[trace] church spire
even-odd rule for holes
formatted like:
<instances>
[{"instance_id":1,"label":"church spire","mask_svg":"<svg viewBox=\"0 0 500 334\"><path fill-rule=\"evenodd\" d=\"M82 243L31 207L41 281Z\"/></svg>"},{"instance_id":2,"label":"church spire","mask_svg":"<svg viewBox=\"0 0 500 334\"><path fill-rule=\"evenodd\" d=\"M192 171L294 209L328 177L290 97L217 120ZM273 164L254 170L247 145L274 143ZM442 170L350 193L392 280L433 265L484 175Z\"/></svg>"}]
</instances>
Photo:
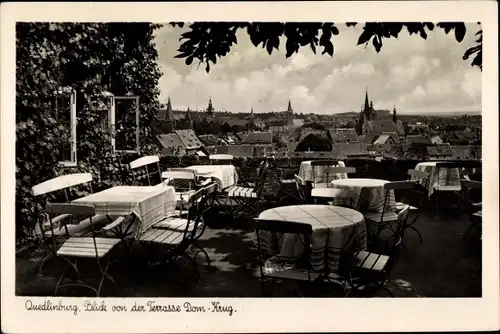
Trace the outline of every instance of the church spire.
<instances>
[{"instance_id":1,"label":"church spire","mask_svg":"<svg viewBox=\"0 0 500 334\"><path fill-rule=\"evenodd\" d=\"M172 120L174 119L173 114L171 102L171 100L169 96L167 104L166 117L167 120Z\"/></svg>"},{"instance_id":2,"label":"church spire","mask_svg":"<svg viewBox=\"0 0 500 334\"><path fill-rule=\"evenodd\" d=\"M394 104L393 115L393 122L396 123L397 123L396 107Z\"/></svg>"},{"instance_id":3,"label":"church spire","mask_svg":"<svg viewBox=\"0 0 500 334\"><path fill-rule=\"evenodd\" d=\"M186 113L186 119L190 119L192 118L191 115L191 111L189 107L188 106Z\"/></svg>"},{"instance_id":4,"label":"church spire","mask_svg":"<svg viewBox=\"0 0 500 334\"><path fill-rule=\"evenodd\" d=\"M212 102L210 97L209 99L208 107L207 109L207 113L211 113L214 111L213 108Z\"/></svg>"},{"instance_id":5,"label":"church spire","mask_svg":"<svg viewBox=\"0 0 500 334\"><path fill-rule=\"evenodd\" d=\"M364 107L364 111L367 111L369 107L369 103L368 92L366 85L365 88L365 96Z\"/></svg>"},{"instance_id":6,"label":"church spire","mask_svg":"<svg viewBox=\"0 0 500 334\"><path fill-rule=\"evenodd\" d=\"M288 105L287 112L292 113L293 113L293 110L291 105L291 101L289 99Z\"/></svg>"}]
</instances>

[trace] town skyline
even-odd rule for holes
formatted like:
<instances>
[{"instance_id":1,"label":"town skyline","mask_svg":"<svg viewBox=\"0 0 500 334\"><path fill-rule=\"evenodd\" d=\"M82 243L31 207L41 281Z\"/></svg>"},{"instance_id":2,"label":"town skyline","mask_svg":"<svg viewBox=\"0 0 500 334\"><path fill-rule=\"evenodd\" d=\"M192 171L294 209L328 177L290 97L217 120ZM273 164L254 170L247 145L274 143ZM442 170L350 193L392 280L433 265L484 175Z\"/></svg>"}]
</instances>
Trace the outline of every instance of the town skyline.
<instances>
[{"instance_id":1,"label":"town skyline","mask_svg":"<svg viewBox=\"0 0 500 334\"><path fill-rule=\"evenodd\" d=\"M400 114L469 113L481 113L481 71L462 58L463 52L473 44L478 25L468 23L465 39L460 43L439 28L430 33L427 40L402 32L398 39L386 39L381 52L377 54L371 47L356 46L361 27L347 27L343 24L337 24L340 34L333 39L335 53L333 57L313 53L306 47L286 60L283 49L270 55L262 48L253 46L243 31L237 34L238 42L227 56L219 59L208 75L203 66L185 65L183 60L174 58L179 42L180 34L187 28L165 26L157 31L155 39L162 76L159 83L161 103L166 103L171 98L174 109L204 110L210 98L216 110L247 113L253 108L255 113L277 112L285 110L290 99L296 113L334 114L359 111L367 87L375 108L390 110L395 106Z\"/></svg>"}]
</instances>

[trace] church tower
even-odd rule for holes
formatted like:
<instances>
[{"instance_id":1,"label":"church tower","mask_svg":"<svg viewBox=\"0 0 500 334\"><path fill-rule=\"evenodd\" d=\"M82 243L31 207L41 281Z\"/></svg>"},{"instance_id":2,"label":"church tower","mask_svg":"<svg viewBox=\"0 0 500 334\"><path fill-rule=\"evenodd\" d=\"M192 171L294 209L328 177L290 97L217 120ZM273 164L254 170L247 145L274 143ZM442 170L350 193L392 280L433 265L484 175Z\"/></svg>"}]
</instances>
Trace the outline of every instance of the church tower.
<instances>
[{"instance_id":1,"label":"church tower","mask_svg":"<svg viewBox=\"0 0 500 334\"><path fill-rule=\"evenodd\" d=\"M397 124L397 118L396 111L396 107L394 106L393 112L392 119L395 124Z\"/></svg>"},{"instance_id":2,"label":"church tower","mask_svg":"<svg viewBox=\"0 0 500 334\"><path fill-rule=\"evenodd\" d=\"M211 99L210 97L209 101L208 106L206 111L208 115L212 115L214 111Z\"/></svg>"},{"instance_id":3,"label":"church tower","mask_svg":"<svg viewBox=\"0 0 500 334\"><path fill-rule=\"evenodd\" d=\"M172 108L170 97L169 98L167 104L167 108L165 117L166 133L173 133L174 131L174 117L173 113Z\"/></svg>"},{"instance_id":4,"label":"church tower","mask_svg":"<svg viewBox=\"0 0 500 334\"><path fill-rule=\"evenodd\" d=\"M186 110L185 121L188 128L189 129L193 129L193 121L190 108L188 106L187 112Z\"/></svg>"},{"instance_id":5,"label":"church tower","mask_svg":"<svg viewBox=\"0 0 500 334\"><path fill-rule=\"evenodd\" d=\"M287 125L292 126L293 126L293 120L294 116L292 106L291 107L291 102L289 99L288 106L286 114L287 121Z\"/></svg>"}]
</instances>

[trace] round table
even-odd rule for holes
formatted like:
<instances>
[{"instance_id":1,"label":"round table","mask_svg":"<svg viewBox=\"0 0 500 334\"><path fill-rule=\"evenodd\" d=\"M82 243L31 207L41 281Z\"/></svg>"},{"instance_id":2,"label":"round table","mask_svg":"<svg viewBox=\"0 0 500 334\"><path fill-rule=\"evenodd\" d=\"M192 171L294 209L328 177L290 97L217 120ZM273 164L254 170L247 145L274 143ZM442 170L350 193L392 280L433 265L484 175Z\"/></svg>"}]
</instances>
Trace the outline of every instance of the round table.
<instances>
[{"instance_id":1,"label":"round table","mask_svg":"<svg viewBox=\"0 0 500 334\"><path fill-rule=\"evenodd\" d=\"M386 180L363 178L353 178L349 179L341 179L331 181L331 187L335 189L344 190L336 195L333 201L333 205L349 204L353 206L358 210L362 212L382 212L385 199L385 193L384 184L391 182ZM390 190L387 205L389 209L396 207L395 195L393 190Z\"/></svg>"},{"instance_id":2,"label":"round table","mask_svg":"<svg viewBox=\"0 0 500 334\"><path fill-rule=\"evenodd\" d=\"M429 198L435 190L460 191L461 189L460 172L458 168L440 168L438 172L436 165L437 161L433 161L429 162L424 162L416 164L415 170L423 171L429 174L429 177L421 183L428 191Z\"/></svg>"},{"instance_id":3,"label":"round table","mask_svg":"<svg viewBox=\"0 0 500 334\"><path fill-rule=\"evenodd\" d=\"M312 237L312 250L310 262L314 271L337 271L341 251L352 246L353 242L357 242L356 249L366 249L366 230L364 218L361 213L351 209L342 207L325 205L296 205L294 206L285 206L266 210L260 214L259 218L264 219L296 222L310 224L313 230ZM277 239L276 234L268 231L260 231L261 248L280 254L277 256L290 257L299 255L304 249L301 241L297 235L287 234Z\"/></svg>"},{"instance_id":4,"label":"round table","mask_svg":"<svg viewBox=\"0 0 500 334\"><path fill-rule=\"evenodd\" d=\"M338 173L333 175L329 175L329 180L327 180L327 174L324 172L327 167L345 167L345 163L342 161L338 161L338 165L322 166L313 166L311 161L301 161L300 167L298 176L302 178L305 182L312 182L316 184L321 184L326 183L333 179L344 179L348 177L346 173Z\"/></svg>"}]
</instances>

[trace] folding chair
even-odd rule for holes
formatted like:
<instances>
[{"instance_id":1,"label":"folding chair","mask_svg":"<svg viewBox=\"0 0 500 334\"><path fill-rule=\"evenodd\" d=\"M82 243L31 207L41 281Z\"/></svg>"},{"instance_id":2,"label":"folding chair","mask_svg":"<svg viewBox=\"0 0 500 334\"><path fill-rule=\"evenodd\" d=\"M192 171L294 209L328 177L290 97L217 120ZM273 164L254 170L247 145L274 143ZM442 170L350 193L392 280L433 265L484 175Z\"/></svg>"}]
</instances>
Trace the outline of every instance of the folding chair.
<instances>
[{"instance_id":1,"label":"folding chair","mask_svg":"<svg viewBox=\"0 0 500 334\"><path fill-rule=\"evenodd\" d=\"M57 293L62 287L75 286L84 287L94 291L99 298L105 279L109 280L114 285L114 280L107 272L110 264L113 262L108 255L112 250L116 246L121 242L121 239L116 238L100 238L96 237L95 230L99 228L93 224L93 218L96 213L94 207L89 205L73 204L50 203L45 207L48 214L68 215L72 218L76 216L86 219L90 222L91 232L91 237L72 236L65 241L60 248L57 249L56 255L66 261L67 265L57 283L53 294L57 297ZM82 282L78 268L78 260L95 258L99 270L101 275L101 279L97 288ZM67 284L60 284L71 266L76 275L76 282ZM51 231L53 232L54 221L50 218ZM100 262L107 256L107 260L105 264Z\"/></svg>"},{"instance_id":2,"label":"folding chair","mask_svg":"<svg viewBox=\"0 0 500 334\"><path fill-rule=\"evenodd\" d=\"M421 244L423 243L423 238L419 230L414 226L421 214L425 209L428 196L428 190L423 186L428 178L429 174L425 172L411 169L407 171L410 177L408 181L419 181L415 185L415 187L406 191L402 197L402 201L396 203L396 210L398 211L402 210L405 206L409 205L410 214L411 213L415 214L414 215L410 223L409 221L406 227L407 229L411 229L416 232L420 240Z\"/></svg>"},{"instance_id":3,"label":"folding chair","mask_svg":"<svg viewBox=\"0 0 500 334\"><path fill-rule=\"evenodd\" d=\"M227 164L232 164L233 159L234 159L232 155L226 154L212 154L214 155L209 155L210 164L220 164L218 163Z\"/></svg>"},{"instance_id":4,"label":"folding chair","mask_svg":"<svg viewBox=\"0 0 500 334\"><path fill-rule=\"evenodd\" d=\"M393 209L388 207L388 202L391 192L391 191L402 190L409 190L415 188L415 181L397 181L384 184L384 201L383 208L381 213L365 213L364 217L367 223L367 231L371 233L371 238L378 238L384 230L389 230L394 233L387 240L387 241L394 237L396 231L392 227L392 223L393 223L398 221L398 214ZM376 227L376 232L372 234L371 226Z\"/></svg>"},{"instance_id":5,"label":"folding chair","mask_svg":"<svg viewBox=\"0 0 500 334\"><path fill-rule=\"evenodd\" d=\"M196 188L196 176L194 172L185 170L183 171L169 171L163 172L161 176L165 185L169 185L174 187L177 195L179 194L178 202L180 205L180 210L177 214L182 214L184 210L184 207L190 196L195 192Z\"/></svg>"},{"instance_id":6,"label":"folding chair","mask_svg":"<svg viewBox=\"0 0 500 334\"><path fill-rule=\"evenodd\" d=\"M341 189L332 188L328 188L328 184L327 187L314 187L311 191L311 197L314 197L315 203L319 204L319 199L334 199L341 194L345 193L345 191ZM328 180L328 175L335 175L340 173L351 174L356 173L356 169L352 167L336 167L328 166L324 168L324 173L326 173Z\"/></svg>"},{"instance_id":7,"label":"folding chair","mask_svg":"<svg viewBox=\"0 0 500 334\"><path fill-rule=\"evenodd\" d=\"M320 278L321 273L313 271L310 261L310 257L312 250L312 226L308 224L260 219L254 218L257 241L259 266L258 273L260 278L263 295L266 295L266 283L271 280L288 280L296 283L305 282L310 283L314 282ZM273 233L278 240L277 244L281 244L280 240L286 235L295 235L303 246L303 251L296 256L290 257L283 256L268 247L262 247L261 232ZM296 291L302 296L297 285Z\"/></svg>"},{"instance_id":8,"label":"folding chair","mask_svg":"<svg viewBox=\"0 0 500 334\"><path fill-rule=\"evenodd\" d=\"M402 243L404 227L408 216L409 208L407 205L403 210L399 212L396 219L397 223L397 227L395 231L394 238L387 251L381 251L376 253L370 250L366 251L365 250L357 251L351 254L344 254L339 272L351 289L346 293L345 298L353 293L374 293L382 289L389 293L390 297L394 297L393 293L388 289L385 285L393 269L398 256L398 251Z\"/></svg>"},{"instance_id":9,"label":"folding chair","mask_svg":"<svg viewBox=\"0 0 500 334\"><path fill-rule=\"evenodd\" d=\"M35 224L35 234L43 240L47 254L41 263L38 274L41 275L44 264L56 255L58 245L74 235L82 235L86 233L91 225L88 219L67 225L63 222L70 217L66 214L62 214L56 217L52 217L51 221L56 227L52 228L50 224L48 215L45 211L45 206L49 201L49 197L56 198L59 192L62 192L66 203L70 200L73 190L79 186L83 186L88 188L88 192L92 193L92 175L89 173L73 173L59 176L36 185L32 187L32 192L37 201L43 196L41 210L36 202L35 207L38 224ZM97 215L93 217L93 224L101 224L109 222L108 218L104 215ZM62 200L59 197L58 201Z\"/></svg>"},{"instance_id":10,"label":"folding chair","mask_svg":"<svg viewBox=\"0 0 500 334\"><path fill-rule=\"evenodd\" d=\"M441 185L440 171L443 169L449 169L456 168L460 170L464 168L481 168L481 162L471 161L463 161L461 162L440 162L436 163L437 173L438 177L437 184L437 189L435 189L436 213L436 220L440 219L439 218L439 214L440 194L444 192L445 193L452 193L456 195L456 204L458 208L459 212L461 211L460 200L461 199L459 193L461 190L461 185ZM445 182L448 180L442 180Z\"/></svg>"},{"instance_id":11,"label":"folding chair","mask_svg":"<svg viewBox=\"0 0 500 334\"><path fill-rule=\"evenodd\" d=\"M250 215L257 214L256 204L261 201L262 194L266 180L268 171L269 163L266 161L261 163L260 167L257 170L257 180L254 187L244 187L236 185L228 188L224 190L225 192L223 196L229 201L228 206L226 208L231 217L235 219L239 216L246 214ZM233 207L233 200L236 205Z\"/></svg>"},{"instance_id":12,"label":"folding chair","mask_svg":"<svg viewBox=\"0 0 500 334\"><path fill-rule=\"evenodd\" d=\"M297 175L294 176L294 177L296 184L297 191L299 195L300 203L303 204L309 204L309 201L307 193L307 185L305 181L300 177Z\"/></svg>"},{"instance_id":13,"label":"folding chair","mask_svg":"<svg viewBox=\"0 0 500 334\"><path fill-rule=\"evenodd\" d=\"M311 165L313 173L313 188L328 188L329 183L333 180L337 178L336 173L332 173L328 167L336 167L340 163L336 160L312 160ZM317 178L316 172L318 169L322 169L321 176L321 182L316 182Z\"/></svg>"},{"instance_id":14,"label":"folding chair","mask_svg":"<svg viewBox=\"0 0 500 334\"><path fill-rule=\"evenodd\" d=\"M470 220L469 226L464 234L464 239L473 229L481 235L482 219L482 204L481 200L482 196L482 183L477 181L466 180L462 180L461 183L464 194L467 209Z\"/></svg>"},{"instance_id":15,"label":"folding chair","mask_svg":"<svg viewBox=\"0 0 500 334\"><path fill-rule=\"evenodd\" d=\"M143 185L146 178L147 180L147 185L152 186L160 184L162 180L160 175L162 174L159 162L159 156L145 156L135 160L130 163L130 166L134 180L134 185ZM153 177L156 175L155 179ZM156 168L153 167L156 166Z\"/></svg>"},{"instance_id":16,"label":"folding chair","mask_svg":"<svg viewBox=\"0 0 500 334\"><path fill-rule=\"evenodd\" d=\"M200 189L190 196L187 202L188 215L184 218L180 217L168 217L153 225L153 227L147 230L138 238L139 242L147 244L156 244L162 247L163 254L160 261L165 262L172 262L180 256L188 260L194 267L198 279L200 276L195 259L187 254L186 251L195 239L201 219L201 215L200 204L202 201L204 190Z\"/></svg>"}]
</instances>

